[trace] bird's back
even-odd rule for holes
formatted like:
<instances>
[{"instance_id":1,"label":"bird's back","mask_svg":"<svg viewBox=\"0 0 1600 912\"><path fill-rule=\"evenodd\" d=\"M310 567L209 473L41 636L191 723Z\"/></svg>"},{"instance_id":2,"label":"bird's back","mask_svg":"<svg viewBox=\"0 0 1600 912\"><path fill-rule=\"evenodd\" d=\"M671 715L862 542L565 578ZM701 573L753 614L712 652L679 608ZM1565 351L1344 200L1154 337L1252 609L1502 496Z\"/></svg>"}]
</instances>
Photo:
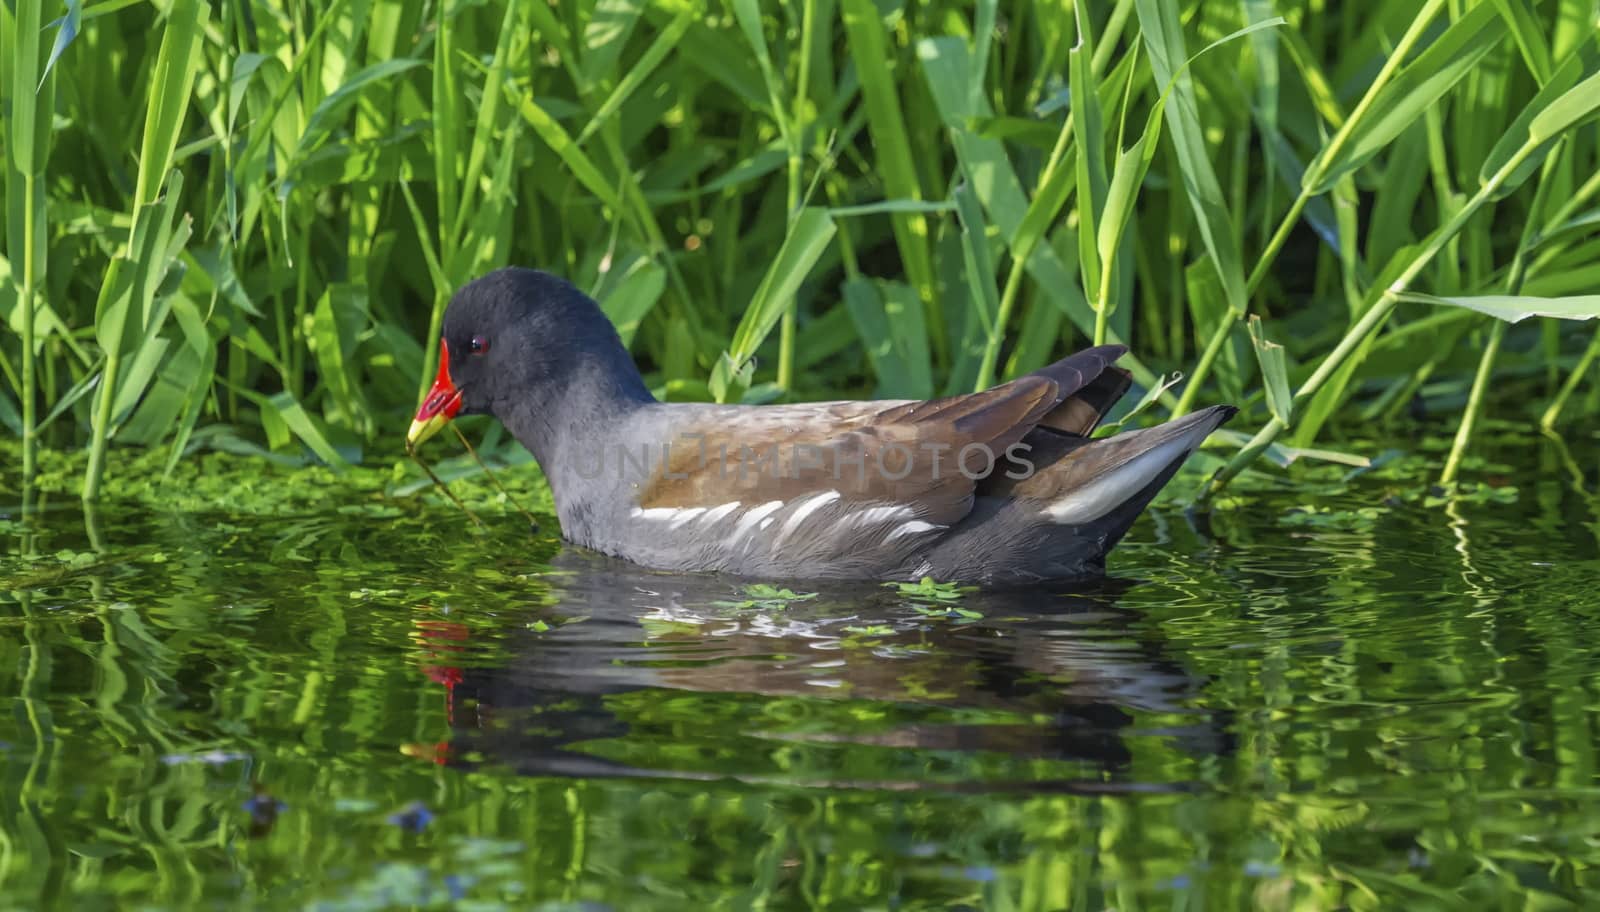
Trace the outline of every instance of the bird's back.
<instances>
[{"instance_id":1,"label":"bird's back","mask_svg":"<svg viewBox=\"0 0 1600 912\"><path fill-rule=\"evenodd\" d=\"M1189 453L1232 412L1224 406L1153 428L1096 440L1085 435L1127 386L1124 374L1108 372L1108 352L1093 350L983 392L926 401L870 401L761 406L659 403L641 410L597 453L587 454L588 472L569 471L556 498L566 536L580 544L660 569L716 571L763 578L896 579L936 578L996 582L1073 578L1099 573L1107 552Z\"/></svg>"}]
</instances>

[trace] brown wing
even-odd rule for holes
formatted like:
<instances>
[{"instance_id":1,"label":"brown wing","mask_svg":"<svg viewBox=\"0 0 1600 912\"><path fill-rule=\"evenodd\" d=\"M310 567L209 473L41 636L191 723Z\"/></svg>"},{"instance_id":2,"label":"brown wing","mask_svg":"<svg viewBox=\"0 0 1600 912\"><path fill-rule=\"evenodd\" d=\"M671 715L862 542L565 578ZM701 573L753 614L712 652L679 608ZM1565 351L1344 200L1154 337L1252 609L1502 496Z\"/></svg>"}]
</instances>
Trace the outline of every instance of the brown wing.
<instances>
[{"instance_id":1,"label":"brown wing","mask_svg":"<svg viewBox=\"0 0 1600 912\"><path fill-rule=\"evenodd\" d=\"M827 500L830 516L847 516L849 505L900 509L897 518L947 526L970 511L977 476L984 475L1061 400L1057 382L1042 375L1030 375L982 392L916 402L859 402L790 406L740 407L696 411L688 424L674 429L661 469L642 489L637 502L640 510L709 510L735 502L742 506Z\"/></svg>"},{"instance_id":2,"label":"brown wing","mask_svg":"<svg viewBox=\"0 0 1600 912\"><path fill-rule=\"evenodd\" d=\"M669 439L658 471L639 487L629 526L633 553L649 552L656 565L722 569L750 575L833 574L841 575L922 574L927 549L971 513L979 488L1008 473L1026 473L1033 465L1020 443L1043 435L1062 440L1082 440L1061 431L1038 428L1040 420L1059 412L1062 425L1088 430L1121 388L1119 380L1104 384L1099 378L1122 349L1108 346L1078 354L1027 376L979 393L925 401L897 402L850 402L758 407L685 406L655 413L671 425L657 434Z\"/></svg>"},{"instance_id":3,"label":"brown wing","mask_svg":"<svg viewBox=\"0 0 1600 912\"><path fill-rule=\"evenodd\" d=\"M1058 384L1058 404L1038 422L1039 426L1081 436L1090 434L1111 407L1124 395L1131 384L1131 373L1111 365L1127 351L1126 345L1101 345L1082 351L1035 371L1031 376L1042 376Z\"/></svg>"}]
</instances>

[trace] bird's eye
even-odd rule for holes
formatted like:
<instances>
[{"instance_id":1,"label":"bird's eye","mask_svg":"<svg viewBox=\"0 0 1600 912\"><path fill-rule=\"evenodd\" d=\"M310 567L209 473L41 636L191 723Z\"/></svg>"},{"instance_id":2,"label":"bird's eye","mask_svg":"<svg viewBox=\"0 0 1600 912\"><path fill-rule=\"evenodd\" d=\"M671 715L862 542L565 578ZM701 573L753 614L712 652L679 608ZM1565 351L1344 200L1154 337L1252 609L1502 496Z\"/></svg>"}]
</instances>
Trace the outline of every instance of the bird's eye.
<instances>
[{"instance_id":1,"label":"bird's eye","mask_svg":"<svg viewBox=\"0 0 1600 912\"><path fill-rule=\"evenodd\" d=\"M469 350L471 354L480 355L486 353L489 348L489 342L484 336L474 336L470 341L469 346Z\"/></svg>"}]
</instances>

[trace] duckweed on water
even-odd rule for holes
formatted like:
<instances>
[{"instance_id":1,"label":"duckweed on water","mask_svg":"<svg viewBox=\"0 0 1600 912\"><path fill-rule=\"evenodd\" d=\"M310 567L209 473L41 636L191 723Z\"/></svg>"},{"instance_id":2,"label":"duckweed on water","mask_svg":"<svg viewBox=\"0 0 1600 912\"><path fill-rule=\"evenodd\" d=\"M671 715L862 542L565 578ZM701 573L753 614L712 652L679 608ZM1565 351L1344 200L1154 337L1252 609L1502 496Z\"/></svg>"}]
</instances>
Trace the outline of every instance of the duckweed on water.
<instances>
[{"instance_id":1,"label":"duckweed on water","mask_svg":"<svg viewBox=\"0 0 1600 912\"><path fill-rule=\"evenodd\" d=\"M787 588L766 584L752 584L744 587L743 592L748 598L735 601L722 600L713 603L720 607L742 609L780 610L793 603L805 601L816 598L817 592L799 593Z\"/></svg>"},{"instance_id":2,"label":"duckweed on water","mask_svg":"<svg viewBox=\"0 0 1600 912\"><path fill-rule=\"evenodd\" d=\"M966 592L973 591L973 587L963 586L957 583L940 583L928 577L924 577L915 583L897 582L885 583L885 585L893 588L900 594L909 598L945 602L951 602L961 599Z\"/></svg>"},{"instance_id":3,"label":"duckweed on water","mask_svg":"<svg viewBox=\"0 0 1600 912\"><path fill-rule=\"evenodd\" d=\"M113 449L104 493L108 502L125 505L136 503L167 511L220 512L241 515L286 515L324 510L331 502L339 512L354 516L391 517L422 504L451 506L410 460L397 453L392 458L373 457L367 465L333 469L309 458L277 461L226 452L197 452L176 463L170 475L165 475L166 453L155 450ZM515 511L466 453L442 459L434 469L470 509L494 515ZM536 513L550 514L554 508L536 464L523 452L503 459L484 456L508 491ZM42 452L35 490L47 497L76 497L87 456L81 452ZM15 465L21 454L16 440L0 440L0 459ZM508 454L521 448L507 447Z\"/></svg>"}]
</instances>

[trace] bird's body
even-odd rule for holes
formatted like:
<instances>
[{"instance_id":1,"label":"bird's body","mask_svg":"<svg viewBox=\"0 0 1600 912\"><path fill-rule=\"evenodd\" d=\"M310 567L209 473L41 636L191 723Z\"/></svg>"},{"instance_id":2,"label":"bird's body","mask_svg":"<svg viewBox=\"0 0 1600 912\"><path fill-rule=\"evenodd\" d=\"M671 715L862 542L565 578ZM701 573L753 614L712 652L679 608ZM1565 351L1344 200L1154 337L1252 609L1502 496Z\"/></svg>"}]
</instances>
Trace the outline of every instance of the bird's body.
<instances>
[{"instance_id":1,"label":"bird's body","mask_svg":"<svg viewBox=\"0 0 1600 912\"><path fill-rule=\"evenodd\" d=\"M1009 584L1093 576L1103 571L1105 556L1181 463L1234 409L1222 405L1155 427L1094 440L1087 435L1128 387L1127 375L1110 364L1125 351L1119 345L1093 348L986 391L926 401L853 401L759 406L656 402L624 348L597 305L567 283L534 270L506 269L463 287L447 311L439 379L418 415L409 440L420 441L458 411L494 413L533 454L549 479L564 537L573 543L659 569L789 578L906 580L929 576L943 580Z\"/></svg>"}]
</instances>

